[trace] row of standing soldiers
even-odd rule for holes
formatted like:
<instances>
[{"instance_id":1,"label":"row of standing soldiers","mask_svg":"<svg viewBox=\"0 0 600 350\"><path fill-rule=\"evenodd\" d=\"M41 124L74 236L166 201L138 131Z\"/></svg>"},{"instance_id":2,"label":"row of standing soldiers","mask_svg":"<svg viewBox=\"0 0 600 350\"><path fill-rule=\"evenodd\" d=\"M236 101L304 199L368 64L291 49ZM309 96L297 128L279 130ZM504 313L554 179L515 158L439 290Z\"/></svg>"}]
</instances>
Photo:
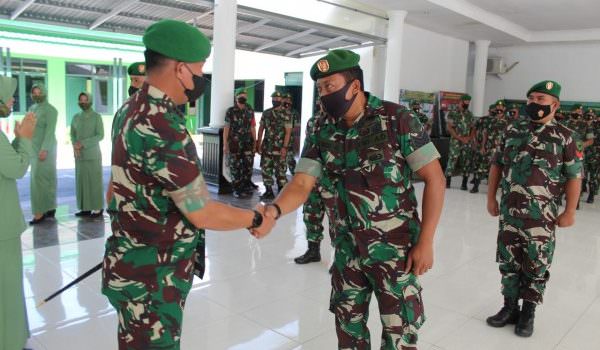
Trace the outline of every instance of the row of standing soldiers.
<instances>
[{"instance_id":1,"label":"row of standing soldiers","mask_svg":"<svg viewBox=\"0 0 600 350\"><path fill-rule=\"evenodd\" d=\"M479 185L483 179L487 179L492 154L497 147L508 124L521 118L519 106L512 103L508 108L502 99L489 106L488 115L476 119L468 109L471 97L464 94L457 109L449 112L447 118L447 128L451 136L448 160L445 174L448 189L451 185L451 176L462 174L461 190L468 190L469 181L473 186L469 192L474 193L479 192ZM591 107L585 113L582 105L576 104L569 113L561 109L557 111L556 116L557 121L575 132L578 142L584 150L584 170L585 176L582 192L588 192L587 203L594 203L594 196L598 194L600 179L600 143L593 143L594 135L600 134L600 119Z\"/></svg>"},{"instance_id":2,"label":"row of standing soldiers","mask_svg":"<svg viewBox=\"0 0 600 350\"><path fill-rule=\"evenodd\" d=\"M223 149L224 153L229 156L229 167L231 172L233 195L237 198L244 198L249 196L259 187L251 181L255 153L262 155L260 164L265 190L260 199L274 199L273 187L276 181L279 191L287 182L287 170L294 174L296 164L293 146L295 141L293 131L294 127L300 123L300 114L292 108L292 94L276 91L271 95L273 107L265 110L260 121L259 129L257 135L255 128L254 110L247 102L247 91L238 88L235 93L236 103L226 111Z\"/></svg>"}]
</instances>

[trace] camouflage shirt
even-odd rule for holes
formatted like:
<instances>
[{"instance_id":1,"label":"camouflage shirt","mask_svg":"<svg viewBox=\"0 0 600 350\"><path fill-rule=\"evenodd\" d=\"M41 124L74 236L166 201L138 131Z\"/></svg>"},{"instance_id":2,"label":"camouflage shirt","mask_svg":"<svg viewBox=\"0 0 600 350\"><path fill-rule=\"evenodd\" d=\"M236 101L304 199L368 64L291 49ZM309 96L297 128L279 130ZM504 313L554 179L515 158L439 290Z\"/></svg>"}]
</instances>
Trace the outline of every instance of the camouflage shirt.
<instances>
[{"instance_id":1,"label":"camouflage shirt","mask_svg":"<svg viewBox=\"0 0 600 350\"><path fill-rule=\"evenodd\" d=\"M529 120L522 119L512 123L507 127L502 140L493 158L493 162L502 168L502 175L501 186L502 190L501 213L512 217L545 220L556 218L558 209L557 200L564 192L564 184L569 179L582 178L582 151L578 148L574 139L572 131L553 120L545 124L536 123Z\"/></svg>"},{"instance_id":2,"label":"camouflage shirt","mask_svg":"<svg viewBox=\"0 0 600 350\"><path fill-rule=\"evenodd\" d=\"M263 152L269 154L279 154L284 143L286 128L292 128L292 116L290 112L284 109L277 109L269 108L263 112L260 124L264 129L265 132L261 147Z\"/></svg>"},{"instance_id":3,"label":"camouflage shirt","mask_svg":"<svg viewBox=\"0 0 600 350\"><path fill-rule=\"evenodd\" d=\"M463 136L468 136L474 123L474 119L473 115L469 110L461 111L456 110L450 112L447 117L448 125L453 126L455 129L458 135Z\"/></svg>"},{"instance_id":4,"label":"camouflage shirt","mask_svg":"<svg viewBox=\"0 0 600 350\"><path fill-rule=\"evenodd\" d=\"M332 225L336 228L336 237L332 240L334 245L346 244L348 235L356 246L361 257L375 260L404 259L407 251L418 239L420 223L417 210L417 202L411 180L412 173L440 157L416 115L393 103L382 101L369 94L365 113L349 128L345 122L324 114L318 117L306 140L296 171L317 177L323 189L323 196Z\"/></svg>"},{"instance_id":5,"label":"camouflage shirt","mask_svg":"<svg viewBox=\"0 0 600 350\"><path fill-rule=\"evenodd\" d=\"M231 107L226 111L225 120L225 125L229 126L230 130L228 140L228 144L230 152L235 153L246 151L252 151L254 140L251 130L254 118L254 111L248 104L244 109L240 109L237 105Z\"/></svg>"},{"instance_id":6,"label":"camouflage shirt","mask_svg":"<svg viewBox=\"0 0 600 350\"><path fill-rule=\"evenodd\" d=\"M501 141L505 131L509 123L509 121L505 118L491 117L489 123L487 130L488 130L487 139L486 149L493 151L496 149Z\"/></svg>"},{"instance_id":7,"label":"camouflage shirt","mask_svg":"<svg viewBox=\"0 0 600 350\"><path fill-rule=\"evenodd\" d=\"M186 219L183 214L201 209L210 197L202 175L195 146L185 127L185 119L171 99L155 87L145 84L139 92L131 96L117 112L113 123L112 180L114 194L109 206L114 233L107 242L108 256L120 256L123 262L144 265L177 264L184 255L189 258L197 246L200 256L195 256L203 264L204 232L199 230ZM180 266L182 273L191 273L191 266ZM204 266L195 266L198 270Z\"/></svg>"}]
</instances>

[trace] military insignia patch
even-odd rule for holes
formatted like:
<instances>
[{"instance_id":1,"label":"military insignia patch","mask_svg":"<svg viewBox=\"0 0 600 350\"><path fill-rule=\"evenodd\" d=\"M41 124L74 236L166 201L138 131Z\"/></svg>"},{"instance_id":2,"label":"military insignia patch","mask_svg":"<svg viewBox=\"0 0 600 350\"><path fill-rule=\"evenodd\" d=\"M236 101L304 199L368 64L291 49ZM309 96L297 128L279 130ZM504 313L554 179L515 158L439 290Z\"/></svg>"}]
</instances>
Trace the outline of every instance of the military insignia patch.
<instances>
[{"instance_id":1,"label":"military insignia patch","mask_svg":"<svg viewBox=\"0 0 600 350\"><path fill-rule=\"evenodd\" d=\"M139 65L138 68L139 72L141 73L145 73L145 65Z\"/></svg>"},{"instance_id":2,"label":"military insignia patch","mask_svg":"<svg viewBox=\"0 0 600 350\"><path fill-rule=\"evenodd\" d=\"M546 85L546 89L548 90L552 90L554 86L555 85L551 82L547 82Z\"/></svg>"},{"instance_id":3,"label":"military insignia patch","mask_svg":"<svg viewBox=\"0 0 600 350\"><path fill-rule=\"evenodd\" d=\"M320 60L317 64L317 68L318 68L320 72L324 73L328 72L330 68L329 63L327 60L323 59L324 60Z\"/></svg>"}]
</instances>

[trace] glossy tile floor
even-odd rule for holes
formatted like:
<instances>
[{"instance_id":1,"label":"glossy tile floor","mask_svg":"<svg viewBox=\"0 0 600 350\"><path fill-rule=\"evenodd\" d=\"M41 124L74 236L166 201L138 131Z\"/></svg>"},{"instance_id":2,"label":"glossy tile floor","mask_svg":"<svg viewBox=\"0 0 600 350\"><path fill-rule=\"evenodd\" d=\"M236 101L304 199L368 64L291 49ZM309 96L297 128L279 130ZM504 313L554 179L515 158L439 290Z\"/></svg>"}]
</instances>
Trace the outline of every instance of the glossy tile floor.
<instances>
[{"instance_id":1,"label":"glossy tile floor","mask_svg":"<svg viewBox=\"0 0 600 350\"><path fill-rule=\"evenodd\" d=\"M500 307L499 275L494 258L497 221L485 213L485 193L471 194L453 188L447 191L445 208L436 239L436 260L434 269L422 278L427 320L420 333L419 349L558 349L563 350L600 349L600 205L582 204L575 227L558 231L557 248L545 304L538 309L535 334L528 340L515 336L511 327L496 330L485 325L485 318ZM193 289L187 300L181 349L336 349L333 315L328 312L329 282L328 267L331 261L331 251L328 238L322 246L323 261L303 266L294 265L293 258L304 252L306 245L300 212L283 217L271 235L259 242L242 230L231 232L207 232L208 267L205 280L195 280ZM28 229L23 235L25 289L32 337L27 345L36 350L80 349L97 350L116 349L116 314L99 291L100 277L97 273L51 302L37 309L37 302L99 262L102 256L104 240L111 233L107 220L77 220L71 215L73 208L63 209L57 221ZM379 348L381 328L376 305L372 302L370 324L374 350ZM257 202L253 199L234 203L243 206ZM419 199L423 185L418 184ZM232 200L230 196L220 196L224 200Z\"/></svg>"}]
</instances>

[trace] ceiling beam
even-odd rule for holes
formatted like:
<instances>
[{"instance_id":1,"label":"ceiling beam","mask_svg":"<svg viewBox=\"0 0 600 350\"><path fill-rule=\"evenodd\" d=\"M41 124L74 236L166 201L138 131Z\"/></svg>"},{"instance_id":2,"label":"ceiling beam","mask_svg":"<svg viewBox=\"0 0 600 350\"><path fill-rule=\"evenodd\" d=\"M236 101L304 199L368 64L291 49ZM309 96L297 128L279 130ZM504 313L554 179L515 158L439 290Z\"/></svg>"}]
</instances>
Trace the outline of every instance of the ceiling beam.
<instances>
[{"instance_id":1,"label":"ceiling beam","mask_svg":"<svg viewBox=\"0 0 600 350\"><path fill-rule=\"evenodd\" d=\"M300 32L296 33L278 40L272 41L264 44L254 49L255 52L259 52L265 49L284 43L288 41L296 39L313 33L317 31L317 30L313 28Z\"/></svg>"},{"instance_id":2,"label":"ceiling beam","mask_svg":"<svg viewBox=\"0 0 600 350\"><path fill-rule=\"evenodd\" d=\"M253 30L262 26L263 26L269 22L270 22L270 19L266 18L264 18L254 23L249 24L238 28L237 30L237 34L239 34Z\"/></svg>"},{"instance_id":3,"label":"ceiling beam","mask_svg":"<svg viewBox=\"0 0 600 350\"><path fill-rule=\"evenodd\" d=\"M347 38L345 35L342 35L337 37L333 38L306 46L297 49L289 52L284 55L287 57L292 56L296 54L299 54L303 52L309 51L315 48L324 46L343 40Z\"/></svg>"},{"instance_id":4,"label":"ceiling beam","mask_svg":"<svg viewBox=\"0 0 600 350\"><path fill-rule=\"evenodd\" d=\"M93 30L112 18L116 17L120 12L124 11L129 8L138 3L138 0L129 0L131 1L126 1L116 6L113 10L97 19L90 25L88 29Z\"/></svg>"},{"instance_id":5,"label":"ceiling beam","mask_svg":"<svg viewBox=\"0 0 600 350\"><path fill-rule=\"evenodd\" d=\"M18 17L31 6L35 3L36 0L27 0L27 1L23 3L11 13L10 18L11 20L15 20Z\"/></svg>"}]
</instances>

